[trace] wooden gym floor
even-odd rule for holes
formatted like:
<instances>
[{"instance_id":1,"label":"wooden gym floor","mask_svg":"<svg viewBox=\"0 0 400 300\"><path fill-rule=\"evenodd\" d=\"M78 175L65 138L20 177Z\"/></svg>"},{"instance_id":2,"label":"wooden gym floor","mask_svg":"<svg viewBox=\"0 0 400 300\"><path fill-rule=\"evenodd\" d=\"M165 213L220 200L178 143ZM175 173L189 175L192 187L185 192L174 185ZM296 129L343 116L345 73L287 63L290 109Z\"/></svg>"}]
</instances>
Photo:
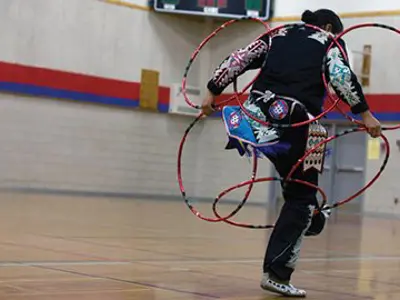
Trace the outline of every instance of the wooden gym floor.
<instances>
[{"instance_id":1,"label":"wooden gym floor","mask_svg":"<svg viewBox=\"0 0 400 300\"><path fill-rule=\"evenodd\" d=\"M98 198L14 193L0 195L0 300L11 300L84 300L137 300L195 300L218 299L252 300L283 299L259 288L262 258L269 231L254 231L236 228L223 224L210 224L195 218L181 202ZM298 269L294 277L294 284L308 291L308 299L365 299L388 300L400 299L400 220L347 217L340 215L332 218L328 228L320 237L306 239ZM248 206L240 214L239 219L262 223L267 217L266 211L261 207ZM208 213L210 205L203 205L199 207ZM222 210L227 211L228 206L222 206Z\"/></svg>"}]
</instances>

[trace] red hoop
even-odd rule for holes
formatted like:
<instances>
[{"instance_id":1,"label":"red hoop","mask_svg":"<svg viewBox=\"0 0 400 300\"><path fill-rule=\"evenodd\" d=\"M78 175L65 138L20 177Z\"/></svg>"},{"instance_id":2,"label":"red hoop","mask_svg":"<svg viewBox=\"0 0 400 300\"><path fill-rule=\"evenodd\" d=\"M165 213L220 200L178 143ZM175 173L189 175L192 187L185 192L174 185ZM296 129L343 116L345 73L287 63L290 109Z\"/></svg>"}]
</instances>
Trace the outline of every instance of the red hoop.
<instances>
[{"instance_id":1,"label":"red hoop","mask_svg":"<svg viewBox=\"0 0 400 300\"><path fill-rule=\"evenodd\" d=\"M223 24L215 30L207 37L205 38L192 54L188 64L185 69L182 81L182 93L184 98L188 105L196 109L201 109L201 106L193 103L188 97L186 88L187 82L187 77L191 67L193 63L197 57L199 53L206 44L221 31L226 28L240 21L249 20L257 22L262 24L267 31L269 29L269 25L262 20L258 18L246 17L247 18L236 19L228 21ZM254 82L250 82L240 93L240 95L246 92ZM218 106L220 106L234 99L234 97L230 97L232 98L222 101ZM256 40L262 36L265 34L261 34ZM259 73L260 75L261 69Z\"/></svg>"},{"instance_id":2,"label":"red hoop","mask_svg":"<svg viewBox=\"0 0 400 300\"><path fill-rule=\"evenodd\" d=\"M235 186L233 186L220 193L215 200L213 204L213 208L214 214L224 222L231 225L238 227L253 229L264 229L273 228L275 225L253 225L231 221L229 220L229 216L224 218L219 215L217 209L217 204L221 198L236 189L243 187L247 185L253 186L254 183L274 181L283 181L283 178L273 177L263 177L265 178L254 179L243 182ZM326 204L327 197L324 191L319 187L306 181L295 179L289 179L285 182L293 182L297 183L302 184L315 189L322 195L323 200Z\"/></svg>"},{"instance_id":3,"label":"red hoop","mask_svg":"<svg viewBox=\"0 0 400 300\"><path fill-rule=\"evenodd\" d=\"M254 148L253 159L253 166L251 179L229 188L219 194L215 199L213 205L213 211L216 218L210 218L202 216L199 211L196 210L187 196L183 185L183 181L181 171L181 159L184 144L189 133L193 126L204 116L201 113L189 126L185 132L178 150L178 181L182 196L190 210L200 219L211 222L224 222L234 226L246 228L259 229L273 228L274 225L252 225L236 222L229 220L238 213L248 199L255 183L271 181L291 182L295 182L315 188L322 196L322 204L319 208L319 210L323 209L336 208L349 202L359 196L374 184L381 175L386 167L390 156L390 145L388 140L384 134L379 137L385 142L386 154L383 163L375 176L361 189L346 199L339 201L328 207L322 208L327 202L327 197L324 191L319 187L308 182L291 178L295 171L304 161L307 157L321 146L328 143L333 140L348 134L367 130L361 127L346 131L332 136L322 141L309 150L298 161L292 168L290 172L286 178L269 177L256 179L257 167L257 156ZM330 92L324 69L322 75L324 84L327 91L329 100L333 102L332 106L313 119L306 121L290 125L285 124L281 125L269 123L254 117L249 113L238 98L255 82L260 73L240 92L237 91L237 82L234 80L234 87L235 95L229 99L219 104L219 106L233 99L237 100L242 110L247 115L252 119L267 126L280 127L299 127L313 122L321 118L336 107L347 119L356 124L362 126L363 124L345 113L337 105L340 100L339 98L334 99L333 94ZM220 200L230 192L245 186L249 186L242 200L235 210L225 217L221 217L217 210L217 206ZM187 75L194 60L200 51L208 41L224 28L238 21L239 20L232 20L221 26L205 39L193 54L191 59L186 69L182 83L182 89L186 101L191 107L201 108L191 103L186 94L186 81ZM365 27L379 27L391 30L400 34L400 30L385 25L373 23L355 25L349 28L332 40L327 52L336 44L346 60L347 56L338 40L347 33L358 28ZM271 32L287 27L293 26L293 24L286 24L269 30L258 38L271 34ZM382 128L383 131L399 129L400 125ZM268 29L267 25L258 19L246 18L260 22ZM324 31L317 27L310 25L304 25L322 31Z\"/></svg>"},{"instance_id":4,"label":"red hoop","mask_svg":"<svg viewBox=\"0 0 400 300\"><path fill-rule=\"evenodd\" d=\"M190 131L194 126L203 116L201 113L189 126L186 130L179 146L178 152L177 169L178 182L181 194L186 204L193 214L199 218L206 221L211 222L219 222L224 221L236 215L239 211L244 205L250 195L251 191L253 187L253 184L249 185L244 197L241 202L235 210L228 216L224 218L212 218L204 217L199 211L195 209L189 198L187 197L185 189L183 183L181 162L182 158L183 148L187 137ZM253 157L252 178L251 180L255 180L256 177L258 164L257 163L257 156L254 149Z\"/></svg>"},{"instance_id":5,"label":"red hoop","mask_svg":"<svg viewBox=\"0 0 400 300\"><path fill-rule=\"evenodd\" d=\"M335 203L331 206L326 208L327 209L331 208L335 208L349 202L355 198L359 196L367 189L373 185L381 175L387 165L390 154L390 145L388 140L385 135L381 134L380 138L384 141L386 149L386 154L382 165L375 176L361 189L355 193L351 196L343 200L339 201ZM341 133L332 136L322 141L306 152L304 156L298 160L298 161L292 168L285 180L291 179L291 177L308 156L318 149L321 146L328 143L333 140L351 133L366 131L366 128L354 128L356 129L347 130Z\"/></svg>"},{"instance_id":6,"label":"red hoop","mask_svg":"<svg viewBox=\"0 0 400 300\"><path fill-rule=\"evenodd\" d=\"M330 44L327 50L324 60L326 59L327 55L332 48L336 43L341 53L346 60L348 60L346 53L339 43L338 41L345 35L355 30L362 28L369 27L373 27L385 29L392 31L400 35L400 30L396 28L384 24L376 23L364 23L362 24L354 25L345 30L341 33L335 37L334 41ZM328 83L326 79L325 72L322 72L322 76L329 100L334 101L334 97L338 97L336 95L330 92ZM364 124L358 120L355 119L342 110L338 105L337 110L341 113L350 121L360 126L364 127ZM400 128L400 123L399 125L388 127L383 127L387 130L394 130Z\"/></svg>"}]
</instances>

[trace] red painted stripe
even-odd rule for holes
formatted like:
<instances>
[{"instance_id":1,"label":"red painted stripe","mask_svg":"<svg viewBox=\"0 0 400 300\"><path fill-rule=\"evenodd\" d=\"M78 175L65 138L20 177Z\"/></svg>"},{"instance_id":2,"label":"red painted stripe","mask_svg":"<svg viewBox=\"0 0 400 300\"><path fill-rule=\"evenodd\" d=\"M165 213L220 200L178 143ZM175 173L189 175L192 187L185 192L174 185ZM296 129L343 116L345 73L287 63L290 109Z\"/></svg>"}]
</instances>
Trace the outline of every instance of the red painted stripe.
<instances>
[{"instance_id":1,"label":"red painted stripe","mask_svg":"<svg viewBox=\"0 0 400 300\"><path fill-rule=\"evenodd\" d=\"M398 94L370 94L372 95L367 95L367 100L369 104L372 111L377 112L400 112L400 95Z\"/></svg>"},{"instance_id":2,"label":"red painted stripe","mask_svg":"<svg viewBox=\"0 0 400 300\"><path fill-rule=\"evenodd\" d=\"M168 87L159 87L158 95L159 101L158 103L161 104L169 105L170 101L170 88Z\"/></svg>"},{"instance_id":3,"label":"red painted stripe","mask_svg":"<svg viewBox=\"0 0 400 300\"><path fill-rule=\"evenodd\" d=\"M139 99L140 95L140 83L136 82L131 82L113 79L102 78L100 77L54 70L46 68L34 67L11 63L4 62L0 62L0 82L5 82L25 84L82 93L125 99ZM400 94L369 94L367 97L371 110L377 113L386 112L400 112ZM170 98L170 89L167 87L159 87L159 104L169 104ZM217 98L217 103L225 100L233 96L233 94L223 94ZM248 95L242 95L241 101L247 100ZM236 100L232 100L228 105L236 105ZM326 104L329 105L329 100ZM347 108L345 104L343 107Z\"/></svg>"},{"instance_id":4,"label":"red painted stripe","mask_svg":"<svg viewBox=\"0 0 400 300\"><path fill-rule=\"evenodd\" d=\"M371 95L366 95L367 101L370 107L371 111L376 113L389 112L400 112L400 95L394 94L369 94ZM350 112L349 106L342 102L339 102L341 108L347 112ZM324 107L327 108L333 105L331 101L327 100Z\"/></svg>"},{"instance_id":5,"label":"red painted stripe","mask_svg":"<svg viewBox=\"0 0 400 300\"><path fill-rule=\"evenodd\" d=\"M140 94L140 84L135 82L130 82L80 74L54 70L45 68L33 67L10 63L0 62L0 81L34 85L77 92L86 93L119 98L132 99L138 99Z\"/></svg>"},{"instance_id":6,"label":"red painted stripe","mask_svg":"<svg viewBox=\"0 0 400 300\"><path fill-rule=\"evenodd\" d=\"M400 112L400 94L369 94L371 95L366 95L368 103L372 111L377 113L388 112ZM216 102L219 103L228 99L234 95L232 94L223 94L217 97ZM346 111L349 112L348 106L344 103L340 101L340 107ZM332 102L328 100L325 103L325 108L332 106ZM242 95L240 98L242 102L246 100L249 95ZM236 100L232 100L226 105L237 105Z\"/></svg>"}]
</instances>

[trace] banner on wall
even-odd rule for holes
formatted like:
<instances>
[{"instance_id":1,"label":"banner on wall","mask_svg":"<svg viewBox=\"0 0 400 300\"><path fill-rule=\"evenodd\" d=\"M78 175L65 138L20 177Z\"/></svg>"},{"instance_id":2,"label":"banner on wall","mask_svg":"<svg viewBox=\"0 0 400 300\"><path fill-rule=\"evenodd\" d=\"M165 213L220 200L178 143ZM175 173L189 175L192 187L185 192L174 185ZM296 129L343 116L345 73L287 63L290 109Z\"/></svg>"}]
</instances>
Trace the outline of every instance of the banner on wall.
<instances>
[{"instance_id":1,"label":"banner on wall","mask_svg":"<svg viewBox=\"0 0 400 300\"><path fill-rule=\"evenodd\" d=\"M380 140L378 139L369 138L368 140L367 155L368 160L377 160L380 158L381 146Z\"/></svg>"},{"instance_id":2,"label":"banner on wall","mask_svg":"<svg viewBox=\"0 0 400 300\"><path fill-rule=\"evenodd\" d=\"M151 110L156 111L158 110L158 105L159 97L158 93L159 89L159 72L154 70L142 69L141 71L140 94L139 107L143 109Z\"/></svg>"}]
</instances>

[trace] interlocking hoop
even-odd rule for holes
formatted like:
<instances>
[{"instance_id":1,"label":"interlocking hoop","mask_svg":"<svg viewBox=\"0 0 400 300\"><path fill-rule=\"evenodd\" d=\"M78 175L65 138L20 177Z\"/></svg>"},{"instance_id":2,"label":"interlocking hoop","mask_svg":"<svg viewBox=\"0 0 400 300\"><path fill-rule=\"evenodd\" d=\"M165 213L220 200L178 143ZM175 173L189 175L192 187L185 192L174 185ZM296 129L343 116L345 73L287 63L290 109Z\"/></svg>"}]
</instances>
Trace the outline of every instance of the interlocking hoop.
<instances>
[{"instance_id":1,"label":"interlocking hoop","mask_svg":"<svg viewBox=\"0 0 400 300\"><path fill-rule=\"evenodd\" d=\"M182 175L182 156L183 150L187 137L192 129L203 117L202 113L192 122L186 130L179 146L178 152L177 171L179 187L183 198L186 204L193 214L203 220L210 222L223 222L235 226L253 229L262 229L273 228L274 224L268 225L254 225L236 222L231 220L243 207L247 201L255 184L262 182L270 182L279 181L283 183L293 182L313 188L322 195L322 203L318 206L317 214L320 210L327 209L336 208L348 203L358 197L374 184L379 178L387 166L390 155L390 145L387 137L382 133L380 137L386 149L384 158L381 166L374 177L361 189L345 199L335 201L331 204L327 206L328 200L325 192L319 187L308 182L295 179L291 177L294 173L303 163L307 157L324 145L343 136L358 132L366 132L367 130L361 122L355 119L342 110L338 105L340 100L334 93L330 92L328 81L325 75L324 69L322 67L322 78L328 94L328 99L333 103L318 116L310 120L293 124L272 124L256 118L249 112L246 109L240 100L240 96L244 94L257 79L261 70L255 78L240 91L238 91L236 81L233 82L235 95L219 104L218 108L235 99L240 106L242 112L250 118L266 126L290 128L304 126L320 119L335 108L346 117L349 121L359 127L336 134L325 139L306 152L303 157L297 161L286 178L272 177L257 178L257 167L258 167L256 150L253 148L251 179L230 187L222 192L215 198L212 206L215 217L213 218L203 216L194 206L191 199L187 195L184 187ZM200 109L201 107L191 102L186 93L186 82L189 71L194 61L203 47L223 29L239 21L237 20L231 20L222 25L206 38L193 53L185 70L182 82L182 91L187 104L195 108ZM223 217L218 213L217 206L221 199L232 191L248 186L243 198L235 209L229 214ZM374 23L366 23L353 26L349 28L342 33L335 37L329 36L331 43L328 48L327 54L330 49L336 45L346 60L347 54L340 44L339 40L346 34L359 28L372 27L384 28L400 35L400 30L393 27L382 24ZM268 35L271 43L273 33L294 25L292 24L282 25L271 29L262 20L254 18L245 18L253 21L262 23L265 27L267 31L258 38ZM400 124L389 127L382 127L383 131L395 130L400 128ZM304 24L307 26L323 32L323 30L315 26Z\"/></svg>"},{"instance_id":2,"label":"interlocking hoop","mask_svg":"<svg viewBox=\"0 0 400 300\"><path fill-rule=\"evenodd\" d=\"M185 69L182 81L182 94L187 104L192 107L196 109L200 109L201 105L196 104L191 101L188 96L186 87L187 85L187 78L190 70L194 62L205 45L221 31L234 24L238 23L242 21L246 21L250 20L261 24L267 30L269 30L269 25L265 22L259 18L245 17L246 18L234 19L226 22L220 26L204 39L201 43L195 50L192 54L190 59ZM245 93L250 87L261 73L261 69L256 78L247 84L238 94L241 95ZM219 103L219 106L225 105L227 103L235 99L236 95L228 99ZM257 39L261 38L265 34L261 34Z\"/></svg>"}]
</instances>

